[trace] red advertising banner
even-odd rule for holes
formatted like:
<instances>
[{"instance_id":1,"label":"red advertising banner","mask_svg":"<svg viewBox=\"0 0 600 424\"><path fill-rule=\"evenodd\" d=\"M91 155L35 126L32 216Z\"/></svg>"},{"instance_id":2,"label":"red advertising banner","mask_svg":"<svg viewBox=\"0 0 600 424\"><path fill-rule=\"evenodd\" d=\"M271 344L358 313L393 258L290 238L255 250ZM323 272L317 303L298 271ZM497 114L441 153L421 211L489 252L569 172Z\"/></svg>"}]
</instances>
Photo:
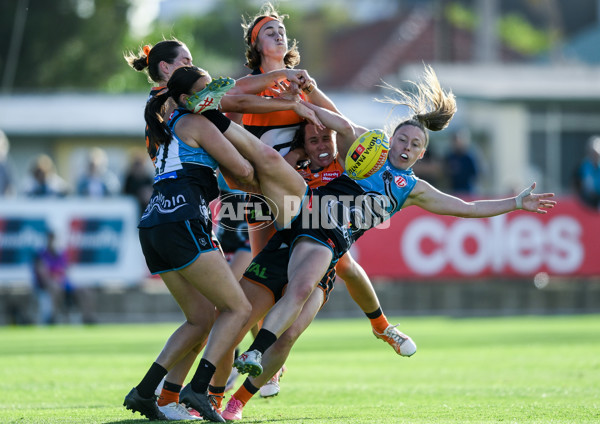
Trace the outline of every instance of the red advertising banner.
<instances>
[{"instance_id":1,"label":"red advertising banner","mask_svg":"<svg viewBox=\"0 0 600 424\"><path fill-rule=\"evenodd\" d=\"M581 205L576 199L560 197L556 207L547 214L543 215L519 211L487 219L468 219L434 215L416 207L410 207L398 213L387 223L382 224L385 229L374 229L366 233L352 248L352 254L372 278L412 279L419 278L434 279L497 276L516 277L531 276L543 271L550 275L573 276L589 276L600 275L600 212L595 212Z\"/></svg>"}]
</instances>

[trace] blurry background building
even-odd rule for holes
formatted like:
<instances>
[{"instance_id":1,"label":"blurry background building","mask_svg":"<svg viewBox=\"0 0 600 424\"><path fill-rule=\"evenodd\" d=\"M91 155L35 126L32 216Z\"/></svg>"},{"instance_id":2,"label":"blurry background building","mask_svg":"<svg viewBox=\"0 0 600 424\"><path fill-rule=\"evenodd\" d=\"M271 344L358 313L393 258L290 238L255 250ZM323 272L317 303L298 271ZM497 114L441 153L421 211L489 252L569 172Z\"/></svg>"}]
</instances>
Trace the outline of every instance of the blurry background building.
<instances>
[{"instance_id":1,"label":"blurry background building","mask_svg":"<svg viewBox=\"0 0 600 424\"><path fill-rule=\"evenodd\" d=\"M276 4L291 17L285 21L289 39L298 39L302 64L347 117L367 127L382 127L408 111L402 108L393 109L374 100L390 93L381 87L386 82L409 90L404 80L414 80L422 71L424 63L433 65L444 88L450 89L457 95L459 110L447 131L432 134L431 145L439 162L451 148L451 134L461 131L469 132L471 147L477 151L486 170L477 177L478 196L508 195L536 180L540 191L553 191L564 199L576 199L573 178L586 152L587 141L600 131L600 0L430 0L309 0L301 2L281 1ZM51 158L60 177L73 189L86 168L86 155L98 146L107 155L106 171L116 176L124 189L130 161L144 146L143 106L150 86L145 76L130 69L122 57L125 52L173 36L187 43L196 63L214 75L245 76L241 17L252 15L263 3L257 0L55 0L11 0L0 3L0 128L10 142L9 160L13 187L9 197L0 198L0 244L0 267L10 268L7 257L15 242L6 234L18 234L17 240L28 240L23 234L33 234L38 248L45 226L35 227L32 233L15 231L18 206L8 203L22 201L29 170L39 154ZM125 208L134 216L110 221L108 233L96 214L83 225L95 234L93 244L105 242L104 250L87 255L108 258L113 252L112 237L136 221L147 187L139 197L130 192ZM452 186L434 165L433 174L445 190ZM594 271L564 271L562 275L590 278ZM144 269L123 279L125 286L135 285ZM597 225L598 215L585 215L585 225ZM0 286L22 283L6 276ZM115 283L119 279L113 274L97 278ZM599 252L584 251L582 261ZM72 233L73 223L66 223L67 232ZM530 273L551 271L542 267Z\"/></svg>"}]
</instances>

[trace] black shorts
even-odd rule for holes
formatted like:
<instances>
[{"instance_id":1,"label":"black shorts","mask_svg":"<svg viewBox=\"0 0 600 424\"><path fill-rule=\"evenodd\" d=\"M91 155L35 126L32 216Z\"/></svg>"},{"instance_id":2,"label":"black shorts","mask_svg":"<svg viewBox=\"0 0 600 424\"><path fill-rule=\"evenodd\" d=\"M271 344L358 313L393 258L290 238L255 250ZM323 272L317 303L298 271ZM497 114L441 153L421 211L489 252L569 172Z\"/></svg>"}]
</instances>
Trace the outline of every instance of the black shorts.
<instances>
[{"instance_id":1,"label":"black shorts","mask_svg":"<svg viewBox=\"0 0 600 424\"><path fill-rule=\"evenodd\" d=\"M232 254L240 250L245 250L250 251L250 245L248 227L246 220L246 206L245 194L229 193L221 196L221 205L218 217L218 224L216 227L216 235L225 254Z\"/></svg>"},{"instance_id":2,"label":"black shorts","mask_svg":"<svg viewBox=\"0 0 600 424\"><path fill-rule=\"evenodd\" d=\"M263 286L272 292L275 304L284 294L288 283L288 265L291 254L289 240L289 232L284 230L276 233L269 241L265 247L253 260L244 273L244 277L248 280L256 284ZM330 294L334 287L335 277L335 265L337 261L331 263L328 269L318 284L318 286L324 293L324 304L328 299Z\"/></svg>"},{"instance_id":3,"label":"black shorts","mask_svg":"<svg viewBox=\"0 0 600 424\"><path fill-rule=\"evenodd\" d=\"M286 230L290 235L292 244L302 237L307 237L329 248L332 253L332 261L336 263L350 248L354 241L353 234L346 220L340 220L336 219L332 220L327 217L326 211L327 207L322 204L317 205L322 197L329 200L329 208L343 210L337 214L340 216L344 213L345 206L329 193L312 189L308 189L307 194L305 195L300 213L293 219Z\"/></svg>"},{"instance_id":4,"label":"black shorts","mask_svg":"<svg viewBox=\"0 0 600 424\"><path fill-rule=\"evenodd\" d=\"M157 274L182 269L189 265L198 258L201 253L220 249L219 243L212 232L211 221L205 226L203 220L195 219L158 225L153 227L139 229L139 238L147 266L152 274Z\"/></svg>"}]
</instances>

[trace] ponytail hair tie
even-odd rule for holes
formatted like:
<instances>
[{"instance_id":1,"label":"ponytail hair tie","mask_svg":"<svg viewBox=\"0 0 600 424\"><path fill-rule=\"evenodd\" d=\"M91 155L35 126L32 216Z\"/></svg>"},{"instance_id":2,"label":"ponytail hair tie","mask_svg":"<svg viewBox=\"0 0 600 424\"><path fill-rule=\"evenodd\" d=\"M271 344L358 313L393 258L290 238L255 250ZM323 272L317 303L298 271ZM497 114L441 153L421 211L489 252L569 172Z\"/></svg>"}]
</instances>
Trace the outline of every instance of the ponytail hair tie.
<instances>
[{"instance_id":1,"label":"ponytail hair tie","mask_svg":"<svg viewBox=\"0 0 600 424\"><path fill-rule=\"evenodd\" d=\"M149 60L149 54L151 50L151 46L149 45L144 45L142 49L143 51L146 56L146 63L148 66Z\"/></svg>"}]
</instances>

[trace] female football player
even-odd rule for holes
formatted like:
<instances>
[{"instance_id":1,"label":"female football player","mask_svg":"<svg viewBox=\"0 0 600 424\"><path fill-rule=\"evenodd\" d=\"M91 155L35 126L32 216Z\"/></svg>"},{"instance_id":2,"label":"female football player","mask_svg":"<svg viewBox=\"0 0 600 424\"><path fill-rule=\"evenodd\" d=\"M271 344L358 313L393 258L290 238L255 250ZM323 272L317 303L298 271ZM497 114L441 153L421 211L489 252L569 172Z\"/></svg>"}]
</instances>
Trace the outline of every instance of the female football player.
<instances>
[{"instance_id":1,"label":"female football player","mask_svg":"<svg viewBox=\"0 0 600 424\"><path fill-rule=\"evenodd\" d=\"M179 359L169 370L159 391L158 409L169 420L192 419L191 413L179 403L179 395L184 380L195 359L204 346L214 320L214 308L202 307L191 308L191 305L203 305L209 303L203 294L192 285L181 285L177 287L169 287L170 282L165 283L179 305L190 305L186 310L186 322L179 327L168 340L164 349L168 350L170 344L177 343L183 336L196 342L190 351ZM149 100L165 92L168 81L175 70L192 64L192 56L187 46L177 39L162 40L153 46L145 45L138 54L131 53L125 54L125 59L133 69L147 73L149 79L156 84L150 91ZM261 113L279 110L291 110L303 117L314 120L314 112L298 102L282 99L265 99L252 95L233 95L221 100L214 99L225 111L238 112L251 112ZM157 415L156 408L151 408L154 398L153 394L156 387L151 390L145 384L138 387L145 406L144 408L150 415ZM159 145L146 133L146 146L150 157L155 163ZM167 98L162 113L162 119L166 120L177 106L176 102ZM125 403L131 403L126 398Z\"/></svg>"},{"instance_id":2,"label":"female football player","mask_svg":"<svg viewBox=\"0 0 600 424\"><path fill-rule=\"evenodd\" d=\"M455 97L442 89L433 70L427 66L423 80L415 84L417 95L397 90L399 98L393 102L407 105L414 114L396 125L390 137L391 147L385 164L370 177L355 181L345 174L317 189L309 189L302 177L285 162L277 152L215 110L204 113L253 166L262 191L272 210L278 212L274 219L280 230L249 266L241 283L248 298L252 304L252 313L237 341L264 315L263 325L249 349L233 362L240 372L256 376L263 372L262 355L300 316L306 303L318 285L327 290L329 276L338 260L362 234L408 206L418 206L432 213L458 216L467 218L490 217L521 209L544 214L555 205L552 193L534 194L535 183L521 192L518 196L495 200L483 200L468 202L442 192L415 176L410 167L423 156L428 143L428 131L440 131L446 127L456 111ZM315 106L310 106L326 126L336 131L346 149L354 139L367 132L366 128L354 124L342 116ZM269 288L276 296L276 304L271 307L274 299L254 298L258 285L243 280L253 280ZM232 413L224 414L229 419L239 419L243 403L232 397L238 407L227 408ZM269 372L276 372L266 362Z\"/></svg>"}]
</instances>

